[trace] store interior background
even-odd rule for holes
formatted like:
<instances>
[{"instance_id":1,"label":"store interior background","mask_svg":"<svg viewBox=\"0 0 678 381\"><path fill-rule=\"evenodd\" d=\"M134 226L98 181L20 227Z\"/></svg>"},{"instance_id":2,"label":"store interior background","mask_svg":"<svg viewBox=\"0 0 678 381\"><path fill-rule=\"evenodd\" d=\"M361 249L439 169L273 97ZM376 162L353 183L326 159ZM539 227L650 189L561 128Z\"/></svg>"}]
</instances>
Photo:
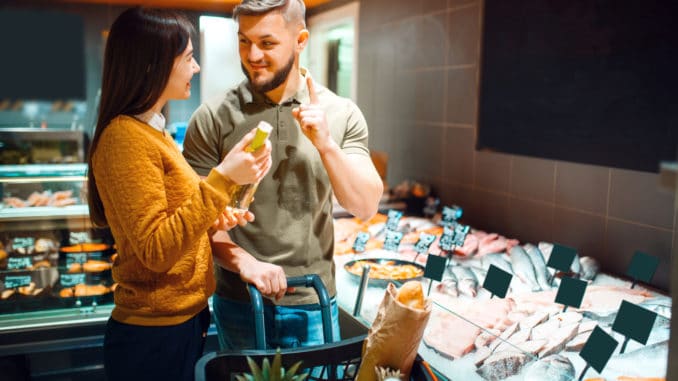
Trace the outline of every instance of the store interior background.
<instances>
[{"instance_id":1,"label":"store interior background","mask_svg":"<svg viewBox=\"0 0 678 381\"><path fill-rule=\"evenodd\" d=\"M359 22L356 29L357 58L356 99L370 126L370 148L388 153L388 184L392 186L408 179L430 184L440 197L443 204L458 204L465 210L463 221L474 227L517 238L523 242L553 241L577 248L581 254L596 257L606 272L624 274L634 251L639 250L659 257L661 261L652 285L668 291L670 284L670 261L678 246L676 201L675 192L659 187L659 174L475 150L482 9L482 0L366 0L359 3ZM71 125L89 131L94 123L104 45L102 34L125 6L104 4L60 4L42 1L6 1L3 6L50 9L83 15L86 38L86 100L69 112L49 110L49 104L43 105L28 119L24 110L0 110L0 126L37 125L44 120L48 126ZM192 80L193 96L187 101L170 101L169 122L185 122L200 103L200 75ZM309 10L309 17L352 3L336 0ZM202 14L225 16L219 13L188 10L187 14L196 26ZM194 44L197 57L201 54L199 44Z\"/></svg>"}]
</instances>

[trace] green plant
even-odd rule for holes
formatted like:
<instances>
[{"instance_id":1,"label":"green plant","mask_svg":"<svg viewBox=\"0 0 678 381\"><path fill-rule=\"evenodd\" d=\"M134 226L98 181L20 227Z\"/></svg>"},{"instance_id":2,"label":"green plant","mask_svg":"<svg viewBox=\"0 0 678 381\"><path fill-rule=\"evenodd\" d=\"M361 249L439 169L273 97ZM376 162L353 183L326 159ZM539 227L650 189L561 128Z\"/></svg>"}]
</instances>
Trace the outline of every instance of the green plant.
<instances>
[{"instance_id":1,"label":"green plant","mask_svg":"<svg viewBox=\"0 0 678 381\"><path fill-rule=\"evenodd\" d=\"M309 373L295 375L302 362L300 361L296 363L286 371L282 366L281 361L281 354L280 349L278 349L273 359L272 365L266 357L264 359L260 368L255 361L248 356L247 359L251 374L244 373L246 374L236 376L236 380L241 381L302 381L306 379Z\"/></svg>"}]
</instances>

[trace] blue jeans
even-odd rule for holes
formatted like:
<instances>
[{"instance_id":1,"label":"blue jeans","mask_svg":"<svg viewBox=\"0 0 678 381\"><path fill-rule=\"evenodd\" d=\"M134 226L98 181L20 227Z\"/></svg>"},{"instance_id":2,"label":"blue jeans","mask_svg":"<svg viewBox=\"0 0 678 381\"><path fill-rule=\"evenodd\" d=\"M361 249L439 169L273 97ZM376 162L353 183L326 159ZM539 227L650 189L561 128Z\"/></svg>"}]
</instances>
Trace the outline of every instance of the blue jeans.
<instances>
[{"instance_id":1,"label":"blue jeans","mask_svg":"<svg viewBox=\"0 0 678 381\"><path fill-rule=\"evenodd\" d=\"M268 349L301 347L324 344L323 327L319 303L309 305L285 306L264 305L264 312L266 339L266 344ZM226 350L256 349L255 339L254 316L251 303L229 300L214 294L212 301L220 348ZM340 334L336 298L331 298L331 310L333 337L334 341L340 341Z\"/></svg>"}]
</instances>

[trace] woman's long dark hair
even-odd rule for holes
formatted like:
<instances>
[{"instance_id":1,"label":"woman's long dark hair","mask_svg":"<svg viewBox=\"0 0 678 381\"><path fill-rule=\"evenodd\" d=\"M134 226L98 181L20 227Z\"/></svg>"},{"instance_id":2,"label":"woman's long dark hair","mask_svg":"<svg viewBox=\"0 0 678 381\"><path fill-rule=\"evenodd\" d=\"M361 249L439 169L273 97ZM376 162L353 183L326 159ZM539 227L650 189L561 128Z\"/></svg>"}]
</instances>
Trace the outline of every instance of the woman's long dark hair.
<instances>
[{"instance_id":1,"label":"woman's long dark hair","mask_svg":"<svg viewBox=\"0 0 678 381\"><path fill-rule=\"evenodd\" d=\"M113 22L106 44L98 118L91 144L88 160L88 199L90 219L95 226L104 227L108 225L103 206L97 187L92 165L92 158L102 134L113 119L120 115L138 115L150 109L157 102L168 82L175 58L184 52L194 30L192 25L182 14L169 10L140 8L136 7L125 11Z\"/></svg>"}]
</instances>

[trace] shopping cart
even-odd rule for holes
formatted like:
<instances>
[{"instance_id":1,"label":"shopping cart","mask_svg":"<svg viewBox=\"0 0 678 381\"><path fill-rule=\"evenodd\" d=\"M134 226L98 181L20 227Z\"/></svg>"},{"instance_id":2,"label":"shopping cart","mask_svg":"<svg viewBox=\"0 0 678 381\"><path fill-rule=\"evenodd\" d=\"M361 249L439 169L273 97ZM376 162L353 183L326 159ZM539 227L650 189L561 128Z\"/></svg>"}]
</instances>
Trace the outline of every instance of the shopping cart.
<instances>
[{"instance_id":1,"label":"shopping cart","mask_svg":"<svg viewBox=\"0 0 678 381\"><path fill-rule=\"evenodd\" d=\"M319 276L313 274L300 277L288 278L287 283L289 287L313 287L318 294L323 322L323 331L325 344L313 346L281 350L281 363L285 370L301 360L303 368L313 370L309 374L308 380L327 381L353 380L360 364L363 344L366 337L365 333L339 341L334 342L332 334L332 328L329 296ZM249 288L254 312L255 324L256 345L258 349L249 350L210 352L201 357L195 366L195 381L222 381L235 380L235 376L250 371L247 360L248 357L254 360L257 364L261 364L264 358L271 360L276 353L276 349L266 349L263 304L263 299L257 289L250 284ZM438 379L425 362L419 358L415 362L410 379L430 381Z\"/></svg>"}]
</instances>

